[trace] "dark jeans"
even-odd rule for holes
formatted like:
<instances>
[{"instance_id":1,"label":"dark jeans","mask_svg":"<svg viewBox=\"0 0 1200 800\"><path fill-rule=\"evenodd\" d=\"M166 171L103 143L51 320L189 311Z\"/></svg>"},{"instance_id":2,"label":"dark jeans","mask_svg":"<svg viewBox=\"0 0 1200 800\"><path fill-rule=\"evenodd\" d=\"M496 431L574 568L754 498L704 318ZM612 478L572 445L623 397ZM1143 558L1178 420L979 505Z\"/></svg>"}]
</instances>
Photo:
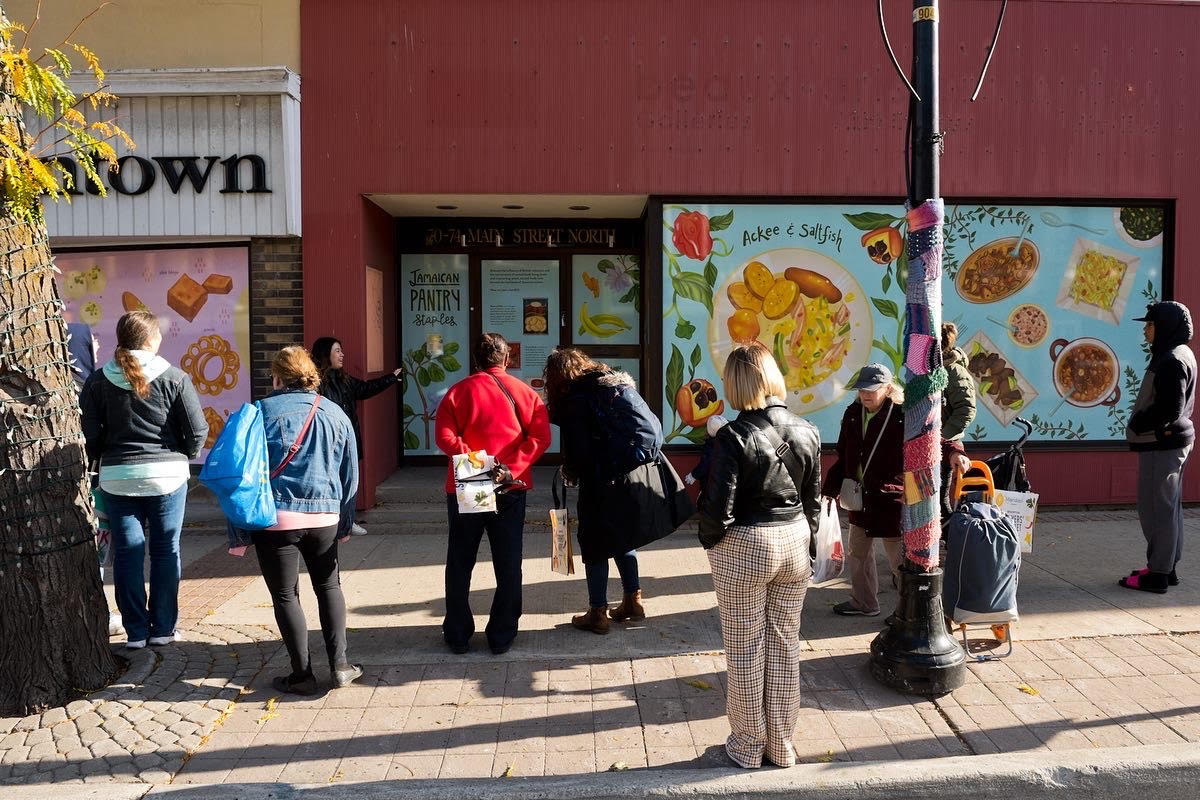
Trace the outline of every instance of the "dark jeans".
<instances>
[{"instance_id":1,"label":"dark jeans","mask_svg":"<svg viewBox=\"0 0 1200 800\"><path fill-rule=\"evenodd\" d=\"M445 576L446 616L442 626L445 641L453 647L466 646L475 629L474 620L469 600L471 575L476 562L480 543L485 532L488 537L497 585L486 630L488 644L494 651L508 648L516 637L522 608L522 560L523 530L527 501L526 492L519 491L498 496L496 513L459 514L455 494L448 495L449 531Z\"/></svg>"},{"instance_id":2,"label":"dark jeans","mask_svg":"<svg viewBox=\"0 0 1200 800\"><path fill-rule=\"evenodd\" d=\"M346 606L341 588L338 564L337 526L287 531L253 531L252 536L261 571L271 595L277 624L290 657L293 676L305 675L312 670L308 647L308 626L299 599L299 559L303 557L318 603L320 621L329 663L332 669L346 664Z\"/></svg>"},{"instance_id":3,"label":"dark jeans","mask_svg":"<svg viewBox=\"0 0 1200 800\"><path fill-rule=\"evenodd\" d=\"M593 563L584 563L590 607L607 606L607 591L609 571L608 559ZM621 578L624 594L631 594L640 589L638 564L636 549L611 559L616 563Z\"/></svg>"},{"instance_id":4,"label":"dark jeans","mask_svg":"<svg viewBox=\"0 0 1200 800\"><path fill-rule=\"evenodd\" d=\"M174 634L178 616L178 592L181 574L180 535L184 514L187 490L186 484L170 494L153 496L128 496L103 493L112 539L114 585L117 603L129 641L145 640L150 637L165 637ZM150 589L148 603L145 587L145 553L148 545L150 557Z\"/></svg>"}]
</instances>

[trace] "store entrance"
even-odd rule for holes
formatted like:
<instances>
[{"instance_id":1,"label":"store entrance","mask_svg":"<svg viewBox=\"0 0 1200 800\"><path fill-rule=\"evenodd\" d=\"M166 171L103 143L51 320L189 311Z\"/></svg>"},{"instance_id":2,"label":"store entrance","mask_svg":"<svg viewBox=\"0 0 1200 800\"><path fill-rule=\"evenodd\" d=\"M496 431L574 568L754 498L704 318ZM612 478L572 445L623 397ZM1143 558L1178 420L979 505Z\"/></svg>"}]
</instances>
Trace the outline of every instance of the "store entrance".
<instances>
[{"instance_id":1,"label":"store entrance","mask_svg":"<svg viewBox=\"0 0 1200 800\"><path fill-rule=\"evenodd\" d=\"M397 238L400 248L400 347L412 377L405 382L402 437L407 464L440 457L431 434L438 404L449 387L469 374L471 344L482 332L499 332L510 344L513 356L508 372L542 393L548 355L558 346L577 347L596 359L626 371L640 382L643 350L641 315L645 292L641 278L641 225L636 222L489 220L462 222L415 220L403 222ZM551 454L557 453L557 429L554 434Z\"/></svg>"}]
</instances>

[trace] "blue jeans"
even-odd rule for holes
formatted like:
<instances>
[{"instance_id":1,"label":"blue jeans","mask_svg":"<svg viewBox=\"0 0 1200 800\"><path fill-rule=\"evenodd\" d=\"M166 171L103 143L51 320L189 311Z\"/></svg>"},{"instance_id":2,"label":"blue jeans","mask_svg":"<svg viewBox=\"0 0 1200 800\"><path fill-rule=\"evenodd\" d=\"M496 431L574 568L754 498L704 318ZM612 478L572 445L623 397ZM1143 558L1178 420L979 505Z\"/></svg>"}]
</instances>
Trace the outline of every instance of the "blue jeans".
<instances>
[{"instance_id":1,"label":"blue jeans","mask_svg":"<svg viewBox=\"0 0 1200 800\"><path fill-rule=\"evenodd\" d=\"M584 564L589 598L590 607L607 606L607 590L609 570L607 558L602 561ZM612 558L617 565L625 594L632 594L640 588L638 565L636 549Z\"/></svg>"},{"instance_id":2,"label":"blue jeans","mask_svg":"<svg viewBox=\"0 0 1200 800\"><path fill-rule=\"evenodd\" d=\"M474 619L469 600L471 575L475 565L482 536L487 533L492 556L492 562L497 584L486 629L487 642L494 651L507 649L516 637L522 609L522 547L527 498L525 491L516 491L497 497L497 512L459 514L455 494L448 495L449 530L445 576L446 616L443 625L444 639L452 646L466 646L475 630Z\"/></svg>"},{"instance_id":3,"label":"blue jeans","mask_svg":"<svg viewBox=\"0 0 1200 800\"><path fill-rule=\"evenodd\" d=\"M112 538L114 584L117 603L130 642L174 634L178 615L178 592L181 576L180 535L184 514L187 489L186 484L170 494L155 496L127 496L105 493ZM144 582L145 556L148 541L150 556L150 590L148 606Z\"/></svg>"}]
</instances>

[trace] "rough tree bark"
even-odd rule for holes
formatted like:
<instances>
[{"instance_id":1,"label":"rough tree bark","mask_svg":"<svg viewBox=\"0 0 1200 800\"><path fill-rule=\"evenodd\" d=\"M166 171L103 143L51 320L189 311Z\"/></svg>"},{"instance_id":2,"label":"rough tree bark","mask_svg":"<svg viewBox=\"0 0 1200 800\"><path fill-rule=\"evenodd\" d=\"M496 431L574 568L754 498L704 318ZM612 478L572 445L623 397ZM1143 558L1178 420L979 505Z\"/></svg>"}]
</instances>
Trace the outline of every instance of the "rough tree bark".
<instances>
[{"instance_id":1,"label":"rough tree bark","mask_svg":"<svg viewBox=\"0 0 1200 800\"><path fill-rule=\"evenodd\" d=\"M62 307L58 297L44 222L32 225L13 218L6 206L0 213L0 715L27 715L68 701L73 695L107 686L120 668L108 642L108 611L99 574L93 515L78 408L78 396L70 369ZM22 104L11 95L11 76L4 74L0 83L0 116L22 122Z\"/></svg>"}]
</instances>

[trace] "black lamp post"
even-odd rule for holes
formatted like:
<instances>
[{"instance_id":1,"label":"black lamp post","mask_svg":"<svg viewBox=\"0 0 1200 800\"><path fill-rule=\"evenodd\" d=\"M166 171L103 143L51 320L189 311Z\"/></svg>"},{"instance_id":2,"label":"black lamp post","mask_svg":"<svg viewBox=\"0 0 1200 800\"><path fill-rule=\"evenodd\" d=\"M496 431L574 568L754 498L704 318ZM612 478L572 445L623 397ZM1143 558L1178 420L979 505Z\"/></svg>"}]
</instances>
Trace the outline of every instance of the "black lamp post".
<instances>
[{"instance_id":1,"label":"black lamp post","mask_svg":"<svg viewBox=\"0 0 1200 800\"><path fill-rule=\"evenodd\" d=\"M906 444L905 460L906 486L914 476L926 476L933 482L912 480L912 486L937 486L940 473L940 400L946 377L936 351L915 368L911 355L921 336L932 336L932 348L940 353L941 293L941 226L943 217L939 185L939 157L940 153L938 63L938 0L913 0L913 77L910 102L911 166L907 197L910 208L907 253L909 266L907 296L909 314L927 321L905 337L908 397L905 412ZM907 493L903 528L906 556L901 572L900 601L892 622L871 644L871 672L880 683L904 692L923 695L942 695L964 685L966 653L946 628L941 595L942 575L937 559L940 501L935 489L931 498L919 489Z\"/></svg>"}]
</instances>

